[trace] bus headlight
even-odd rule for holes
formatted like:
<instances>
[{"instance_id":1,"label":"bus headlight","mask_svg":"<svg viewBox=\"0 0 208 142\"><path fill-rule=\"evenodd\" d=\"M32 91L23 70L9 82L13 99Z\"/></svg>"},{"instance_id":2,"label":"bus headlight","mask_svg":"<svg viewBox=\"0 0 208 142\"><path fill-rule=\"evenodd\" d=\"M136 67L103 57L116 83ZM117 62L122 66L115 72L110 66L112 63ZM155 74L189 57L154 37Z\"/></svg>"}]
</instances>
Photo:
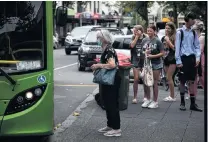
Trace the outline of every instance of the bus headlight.
<instances>
[{"instance_id":1,"label":"bus headlight","mask_svg":"<svg viewBox=\"0 0 208 142\"><path fill-rule=\"evenodd\" d=\"M38 89L35 89L34 94L37 96L41 96L42 94L42 90L40 88L36 88Z\"/></svg>"},{"instance_id":2,"label":"bus headlight","mask_svg":"<svg viewBox=\"0 0 208 142\"><path fill-rule=\"evenodd\" d=\"M19 93L16 95L15 96L9 103L6 110L5 115L8 115L20 112L25 110L29 108L38 102L43 95L46 89L47 85L45 83L44 85L38 86L36 86L34 87Z\"/></svg>"},{"instance_id":3,"label":"bus headlight","mask_svg":"<svg viewBox=\"0 0 208 142\"><path fill-rule=\"evenodd\" d=\"M32 100L33 96L33 93L31 92L27 92L26 95L26 99L28 100Z\"/></svg>"}]
</instances>

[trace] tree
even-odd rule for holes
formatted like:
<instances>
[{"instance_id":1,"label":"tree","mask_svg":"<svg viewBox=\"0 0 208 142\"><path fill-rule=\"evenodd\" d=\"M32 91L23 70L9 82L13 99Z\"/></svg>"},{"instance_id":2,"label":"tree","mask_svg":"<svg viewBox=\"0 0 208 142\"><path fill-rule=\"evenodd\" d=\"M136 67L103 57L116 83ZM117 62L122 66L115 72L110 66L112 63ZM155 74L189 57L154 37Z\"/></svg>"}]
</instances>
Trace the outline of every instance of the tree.
<instances>
[{"instance_id":1,"label":"tree","mask_svg":"<svg viewBox=\"0 0 208 142\"><path fill-rule=\"evenodd\" d=\"M122 12L127 12L127 10L131 9L132 13L134 11L136 11L142 19L144 22L145 20L145 25L143 25L145 28L145 30L148 25L148 7L152 6L153 2L151 1L122 1L117 3L116 2L116 6L117 6L123 9L124 11Z\"/></svg>"},{"instance_id":2,"label":"tree","mask_svg":"<svg viewBox=\"0 0 208 142\"><path fill-rule=\"evenodd\" d=\"M205 22L206 16L206 5L207 5L206 1L179 1L181 2L177 1L167 1L163 2L160 2L161 4L166 5L168 6L165 8L173 8L174 18L174 22L177 26L177 19L179 14L183 14L184 16L187 12L191 11L196 14L197 18L198 19L203 20L201 21Z\"/></svg>"}]
</instances>

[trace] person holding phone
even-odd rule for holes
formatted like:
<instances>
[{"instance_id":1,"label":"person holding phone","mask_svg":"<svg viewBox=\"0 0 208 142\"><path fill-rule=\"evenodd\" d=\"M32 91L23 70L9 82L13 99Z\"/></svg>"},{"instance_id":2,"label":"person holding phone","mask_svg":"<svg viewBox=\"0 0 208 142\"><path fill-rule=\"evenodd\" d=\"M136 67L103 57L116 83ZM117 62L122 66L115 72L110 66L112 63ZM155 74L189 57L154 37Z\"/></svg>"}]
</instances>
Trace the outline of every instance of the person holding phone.
<instances>
[{"instance_id":1,"label":"person holding phone","mask_svg":"<svg viewBox=\"0 0 208 142\"><path fill-rule=\"evenodd\" d=\"M134 83L133 87L134 93L134 99L132 101L133 104L136 104L137 102L138 83L139 79L139 74L142 68L143 68L144 60L144 51L143 46L144 40L146 37L143 32L145 31L141 25L135 25L133 29L133 33L132 42L130 43L131 53L131 61L134 67L133 69L134 79Z\"/></svg>"}]
</instances>

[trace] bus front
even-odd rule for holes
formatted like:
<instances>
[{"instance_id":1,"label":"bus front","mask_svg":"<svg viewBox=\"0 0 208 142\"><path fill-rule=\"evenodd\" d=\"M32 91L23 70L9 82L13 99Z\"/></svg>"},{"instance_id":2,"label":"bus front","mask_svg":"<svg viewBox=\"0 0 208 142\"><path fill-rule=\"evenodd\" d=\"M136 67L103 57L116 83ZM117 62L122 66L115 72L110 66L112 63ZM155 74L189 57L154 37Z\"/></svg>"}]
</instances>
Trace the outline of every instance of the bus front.
<instances>
[{"instance_id":1,"label":"bus front","mask_svg":"<svg viewBox=\"0 0 208 142\"><path fill-rule=\"evenodd\" d=\"M0 4L0 136L42 136L51 135L53 132L53 116L54 112L53 93L53 52L52 37L53 25L52 2L32 1L31 2L27 1L1 1Z\"/></svg>"}]
</instances>

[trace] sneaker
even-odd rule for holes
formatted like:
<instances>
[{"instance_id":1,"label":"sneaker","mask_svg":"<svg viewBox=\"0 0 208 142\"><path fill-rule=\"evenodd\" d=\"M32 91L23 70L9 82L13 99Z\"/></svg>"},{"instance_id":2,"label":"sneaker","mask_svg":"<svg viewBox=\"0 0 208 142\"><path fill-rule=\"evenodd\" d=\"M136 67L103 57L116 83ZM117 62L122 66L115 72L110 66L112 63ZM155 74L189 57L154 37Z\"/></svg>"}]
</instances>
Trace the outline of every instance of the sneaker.
<instances>
[{"instance_id":1,"label":"sneaker","mask_svg":"<svg viewBox=\"0 0 208 142\"><path fill-rule=\"evenodd\" d=\"M150 100L148 100L144 101L145 102L141 105L143 108L147 108L151 102Z\"/></svg>"},{"instance_id":2,"label":"sneaker","mask_svg":"<svg viewBox=\"0 0 208 142\"><path fill-rule=\"evenodd\" d=\"M98 132L103 133L105 133L113 129L107 126L106 127L99 129Z\"/></svg>"},{"instance_id":3,"label":"sneaker","mask_svg":"<svg viewBox=\"0 0 208 142\"><path fill-rule=\"evenodd\" d=\"M132 104L137 104L137 99L133 99L132 102Z\"/></svg>"},{"instance_id":4,"label":"sneaker","mask_svg":"<svg viewBox=\"0 0 208 142\"><path fill-rule=\"evenodd\" d=\"M144 97L143 102L147 101L147 98L145 98Z\"/></svg>"},{"instance_id":5,"label":"sneaker","mask_svg":"<svg viewBox=\"0 0 208 142\"><path fill-rule=\"evenodd\" d=\"M163 99L163 101L167 102L171 102L176 101L176 98L173 98L169 96Z\"/></svg>"},{"instance_id":6,"label":"sneaker","mask_svg":"<svg viewBox=\"0 0 208 142\"><path fill-rule=\"evenodd\" d=\"M158 102L153 101L154 102L150 102L152 103L147 107L150 108L158 108Z\"/></svg>"},{"instance_id":7,"label":"sneaker","mask_svg":"<svg viewBox=\"0 0 208 142\"><path fill-rule=\"evenodd\" d=\"M104 136L113 137L114 136L118 137L121 136L121 130L120 129L118 130L112 130L105 133L104 132Z\"/></svg>"}]
</instances>

